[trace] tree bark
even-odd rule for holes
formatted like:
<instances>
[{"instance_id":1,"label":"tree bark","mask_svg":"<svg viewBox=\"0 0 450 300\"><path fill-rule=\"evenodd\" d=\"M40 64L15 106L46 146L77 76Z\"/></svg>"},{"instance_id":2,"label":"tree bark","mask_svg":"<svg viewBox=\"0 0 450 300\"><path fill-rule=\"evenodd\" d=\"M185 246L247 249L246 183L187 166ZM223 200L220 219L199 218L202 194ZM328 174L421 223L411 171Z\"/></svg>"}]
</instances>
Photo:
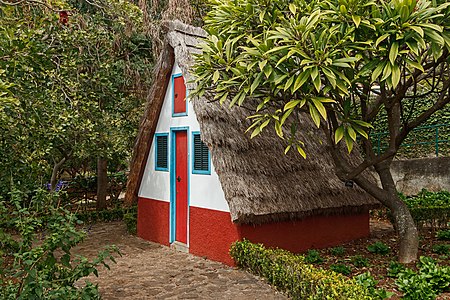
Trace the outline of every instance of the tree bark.
<instances>
[{"instance_id":1,"label":"tree bark","mask_svg":"<svg viewBox=\"0 0 450 300\"><path fill-rule=\"evenodd\" d=\"M105 210L107 206L106 200L107 194L107 186L108 182L107 177L107 161L106 159L102 157L98 157L97 162L97 193L96 210L98 211Z\"/></svg>"},{"instance_id":2,"label":"tree bark","mask_svg":"<svg viewBox=\"0 0 450 300\"><path fill-rule=\"evenodd\" d=\"M391 159L375 165L375 168L380 178L383 188L387 193L387 197L382 201L379 199L383 204L389 208L393 216L394 226L399 237L399 252L398 254L400 263L410 263L417 260L419 241L418 231L408 208L404 202L398 197L397 190L390 169L392 159Z\"/></svg>"},{"instance_id":3,"label":"tree bark","mask_svg":"<svg viewBox=\"0 0 450 300\"><path fill-rule=\"evenodd\" d=\"M57 183L58 175L59 170L66 160L66 157L63 157L59 162L55 163L53 168L50 182L51 192L55 191Z\"/></svg>"}]
</instances>

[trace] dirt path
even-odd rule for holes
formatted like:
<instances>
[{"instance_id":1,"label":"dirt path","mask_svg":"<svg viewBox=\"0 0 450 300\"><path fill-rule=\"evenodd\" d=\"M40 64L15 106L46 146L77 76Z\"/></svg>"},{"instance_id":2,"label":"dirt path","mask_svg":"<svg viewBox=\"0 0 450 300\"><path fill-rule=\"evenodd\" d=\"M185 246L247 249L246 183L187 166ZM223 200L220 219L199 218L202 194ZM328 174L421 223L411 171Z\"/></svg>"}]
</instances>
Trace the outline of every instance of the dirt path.
<instances>
[{"instance_id":1,"label":"dirt path","mask_svg":"<svg viewBox=\"0 0 450 300\"><path fill-rule=\"evenodd\" d=\"M141 239L127 234L124 225L120 222L94 224L89 230L89 234L86 240L75 249L75 253L81 254L92 258L104 246L113 244L118 246L123 256L117 258L117 264L110 264L111 270L101 269L99 273L99 279L93 276L88 279L98 284L103 299L240 299L250 300L255 299L286 299L286 297L273 290L270 286L251 274L191 255L175 251L169 248L145 241Z\"/></svg>"}]
</instances>

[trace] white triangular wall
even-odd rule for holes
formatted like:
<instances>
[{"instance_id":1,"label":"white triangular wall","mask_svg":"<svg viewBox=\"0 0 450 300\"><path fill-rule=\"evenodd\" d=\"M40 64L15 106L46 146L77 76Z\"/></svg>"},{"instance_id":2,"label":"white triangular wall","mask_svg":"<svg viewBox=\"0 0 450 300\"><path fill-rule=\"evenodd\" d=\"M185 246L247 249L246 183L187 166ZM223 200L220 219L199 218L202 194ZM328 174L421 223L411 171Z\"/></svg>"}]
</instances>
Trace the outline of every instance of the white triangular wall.
<instances>
[{"instance_id":1,"label":"white triangular wall","mask_svg":"<svg viewBox=\"0 0 450 300\"><path fill-rule=\"evenodd\" d=\"M188 149L189 179L189 206L229 212L229 208L227 203L217 174L211 160L211 174L192 174L192 132L201 131L193 109L192 103L188 103L187 116L173 117L172 114L173 81L171 79L167 88L163 105L156 129L156 133L169 133L169 157L171 157L170 148L171 142L170 129L176 127L188 127ZM155 144L153 140L142 179L138 196L145 198L168 202L170 202L170 171L159 171L155 170ZM172 75L182 73L176 62L172 71Z\"/></svg>"}]
</instances>

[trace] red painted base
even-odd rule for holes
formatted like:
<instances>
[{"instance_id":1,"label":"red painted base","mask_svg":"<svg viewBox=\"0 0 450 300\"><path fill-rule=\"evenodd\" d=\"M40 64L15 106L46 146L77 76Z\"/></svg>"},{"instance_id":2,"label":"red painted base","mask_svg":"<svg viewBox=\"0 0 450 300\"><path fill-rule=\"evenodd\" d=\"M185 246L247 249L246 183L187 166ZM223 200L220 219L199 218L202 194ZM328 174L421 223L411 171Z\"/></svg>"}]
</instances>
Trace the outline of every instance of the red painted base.
<instances>
[{"instance_id":1,"label":"red painted base","mask_svg":"<svg viewBox=\"0 0 450 300\"><path fill-rule=\"evenodd\" d=\"M137 235L141 238L169 246L169 221L170 203L162 201L138 197Z\"/></svg>"},{"instance_id":2,"label":"red painted base","mask_svg":"<svg viewBox=\"0 0 450 300\"><path fill-rule=\"evenodd\" d=\"M302 220L254 225L237 225L231 222L229 213L200 208L190 207L190 252L196 255L204 256L212 260L220 261L228 265L235 265L228 253L231 244L237 240L247 239L255 243L261 243L268 247L278 247L294 252L303 252L312 248L323 248L337 245L341 243L368 236L369 232L369 212L357 215L331 216L319 216L306 218Z\"/></svg>"},{"instance_id":3,"label":"red painted base","mask_svg":"<svg viewBox=\"0 0 450 300\"><path fill-rule=\"evenodd\" d=\"M254 225L239 225L231 223L230 213L195 207L190 207L189 224L189 251L195 255L222 262L228 265L235 265L229 254L230 245L237 240L247 239L256 243L262 243L268 247L279 247L294 252L302 252L312 248L323 248L337 245L352 240L369 236L369 216L368 212L356 215L330 216L321 216L309 217L302 220ZM138 205L138 235L145 239L167 245L169 241L169 203L140 198Z\"/></svg>"}]
</instances>

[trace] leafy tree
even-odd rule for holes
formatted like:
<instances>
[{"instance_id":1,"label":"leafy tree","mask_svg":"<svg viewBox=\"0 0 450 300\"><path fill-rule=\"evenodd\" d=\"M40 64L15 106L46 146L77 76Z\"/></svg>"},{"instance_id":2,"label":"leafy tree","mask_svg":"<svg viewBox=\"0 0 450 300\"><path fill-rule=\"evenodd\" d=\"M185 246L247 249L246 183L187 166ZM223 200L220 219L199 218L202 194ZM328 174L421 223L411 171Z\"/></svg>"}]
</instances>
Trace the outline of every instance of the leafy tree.
<instances>
[{"instance_id":1,"label":"leafy tree","mask_svg":"<svg viewBox=\"0 0 450 300\"><path fill-rule=\"evenodd\" d=\"M418 244L418 233L408 208L399 198L390 170L390 165L402 142L412 130L423 123L437 111L444 109L450 100L449 53L450 42L448 2L404 0L381 1L361 0L278 0L274 1L260 0L214 0L205 21L205 28L209 35L202 47L203 52L197 57L195 69L198 84L197 95L213 91L218 102L226 102L231 106L245 104L256 111L251 128L253 138L271 126L281 138L287 140L287 151L294 145L302 156L306 156L302 142L296 138L297 131L293 129L293 137L287 139L282 128L288 124L299 130L307 123L304 116L309 116L317 127L322 128L336 167L336 174L344 181L353 181L391 210L399 236L399 261L410 262L417 258ZM388 117L389 147L379 154L375 153L368 135L376 118L383 111ZM362 138L363 161L354 166L348 162L348 155L340 143L344 143L351 152L359 134ZM433 95L433 102L418 115L414 115L414 105L407 105L426 95ZM379 175L382 187L367 178L363 172L372 166Z\"/></svg>"},{"instance_id":2,"label":"leafy tree","mask_svg":"<svg viewBox=\"0 0 450 300\"><path fill-rule=\"evenodd\" d=\"M0 8L2 17L0 21L0 77L15 84L9 88L17 100L15 105L1 111L6 120L0 126L1 137L0 146L2 154L0 161L3 177L0 183L4 191L8 191L11 180L27 185L29 189L33 189L37 181L42 183L50 180L53 190L64 165L80 166L86 164L95 166L97 159L105 167L107 160L113 160L116 165L125 165L131 149L150 77L152 62L151 45L147 36L141 33L143 27L142 14L138 7L127 1L71 1L54 3L50 2L21 1L13 5L3 4Z\"/></svg>"}]
</instances>

